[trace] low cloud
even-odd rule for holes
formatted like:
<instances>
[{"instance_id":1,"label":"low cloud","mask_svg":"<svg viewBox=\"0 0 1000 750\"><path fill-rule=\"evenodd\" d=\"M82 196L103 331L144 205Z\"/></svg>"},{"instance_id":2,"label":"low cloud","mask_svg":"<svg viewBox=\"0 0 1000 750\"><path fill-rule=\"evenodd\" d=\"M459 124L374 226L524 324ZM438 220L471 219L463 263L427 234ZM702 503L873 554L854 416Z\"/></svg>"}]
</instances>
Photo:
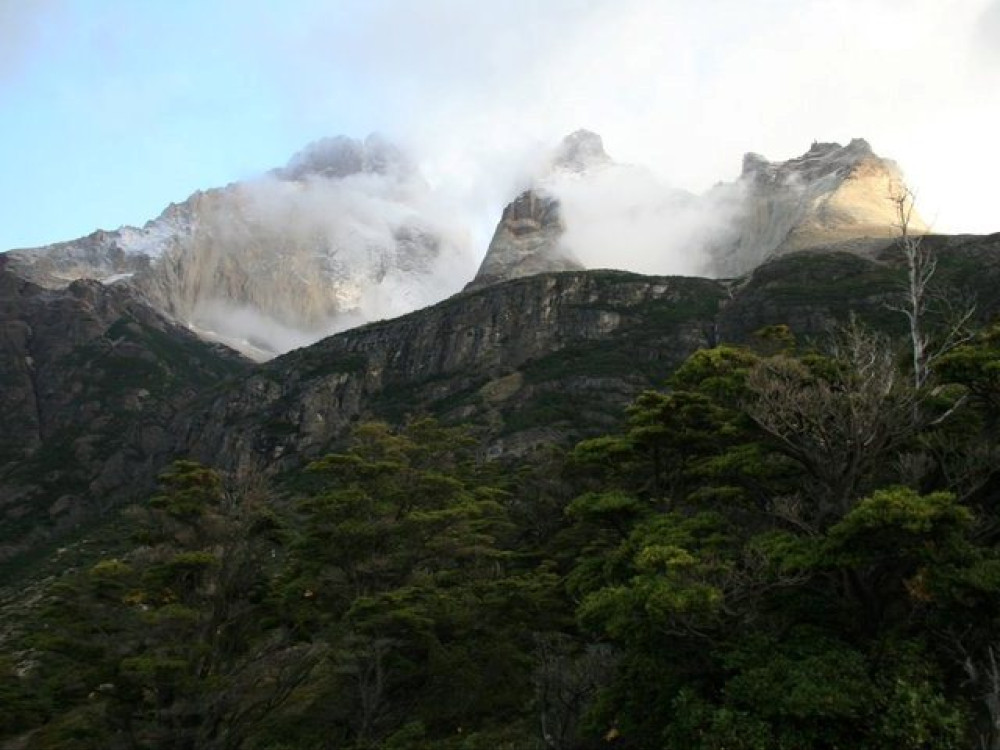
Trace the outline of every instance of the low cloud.
<instances>
[{"instance_id":1,"label":"low cloud","mask_svg":"<svg viewBox=\"0 0 1000 750\"><path fill-rule=\"evenodd\" d=\"M657 275L704 275L710 266L708 251L729 229L739 211L739 202L734 199L739 186L700 196L666 186L649 171L640 167L612 164L584 173L558 172L542 182L542 187L559 200L566 229L562 242L587 268L613 268Z\"/></svg>"},{"instance_id":2,"label":"low cloud","mask_svg":"<svg viewBox=\"0 0 1000 750\"><path fill-rule=\"evenodd\" d=\"M418 173L407 170L371 171L329 175L307 170L288 180L282 170L196 198L199 221L179 252L189 266L183 277L186 287L173 306L187 308L183 314L194 327L253 354L283 352L364 322L396 316L433 303L459 290L475 271L477 259L468 231Z\"/></svg>"}]
</instances>

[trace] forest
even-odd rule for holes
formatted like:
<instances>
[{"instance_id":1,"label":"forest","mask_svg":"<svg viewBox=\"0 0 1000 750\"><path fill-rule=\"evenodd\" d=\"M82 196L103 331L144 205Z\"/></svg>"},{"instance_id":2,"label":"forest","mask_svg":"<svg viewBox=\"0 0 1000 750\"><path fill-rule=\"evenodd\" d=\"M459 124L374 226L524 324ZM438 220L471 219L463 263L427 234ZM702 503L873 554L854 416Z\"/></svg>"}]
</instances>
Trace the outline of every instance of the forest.
<instances>
[{"instance_id":1,"label":"forest","mask_svg":"<svg viewBox=\"0 0 1000 750\"><path fill-rule=\"evenodd\" d=\"M659 390L645 392L627 408L622 430L508 461L485 461L474 429L413 414L402 426L364 421L326 457L277 478L228 475L190 461L176 461L147 500L119 511L117 548L48 582L22 614L0 657L0 735L19 748L487 750L893 748L1000 748L1000 532L998 464L1000 417L1000 326L916 353L853 320L820 341L799 342L784 325L760 330L751 345L697 350Z\"/></svg>"}]
</instances>

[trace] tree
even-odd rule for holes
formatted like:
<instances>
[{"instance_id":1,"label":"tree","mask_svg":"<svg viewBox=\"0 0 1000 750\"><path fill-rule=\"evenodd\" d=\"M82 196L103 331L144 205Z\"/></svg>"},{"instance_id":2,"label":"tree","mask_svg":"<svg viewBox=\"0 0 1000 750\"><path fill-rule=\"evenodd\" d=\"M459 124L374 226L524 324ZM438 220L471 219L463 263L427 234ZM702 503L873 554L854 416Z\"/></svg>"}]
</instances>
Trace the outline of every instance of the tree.
<instances>
[{"instance_id":1,"label":"tree","mask_svg":"<svg viewBox=\"0 0 1000 750\"><path fill-rule=\"evenodd\" d=\"M814 501L805 522L821 528L843 517L874 470L916 433L920 425L914 415L915 393L902 380L895 363L892 348L887 337L868 331L854 321L834 335L831 357L794 358L780 355L763 360L752 370L746 383L750 394L745 406L747 413L772 442L775 449L797 462L805 470L808 483L804 489Z\"/></svg>"},{"instance_id":2,"label":"tree","mask_svg":"<svg viewBox=\"0 0 1000 750\"><path fill-rule=\"evenodd\" d=\"M928 318L929 306L933 299L932 284L938 265L937 259L922 235L913 233L912 226L916 195L908 188L896 183L890 190L890 199L894 205L899 234L898 243L906 262L907 276L904 304L892 308L905 315L908 324L914 387L919 390L927 384L935 361L970 337L967 327L975 312L975 304L969 304L954 311L937 340L933 344Z\"/></svg>"},{"instance_id":3,"label":"tree","mask_svg":"<svg viewBox=\"0 0 1000 750\"><path fill-rule=\"evenodd\" d=\"M52 724L51 744L40 737L38 747L61 745L60 737L84 716L99 746L220 750L240 747L259 724L288 698L317 662L316 648L289 643L281 632L264 630L269 613L267 569L279 539L276 519L258 498L241 492L229 493L220 473L190 461L178 461L160 477L160 491L146 503L129 509L126 514L135 529L136 546L125 558L101 560L86 570L55 585L49 593L50 608L45 617L48 640L35 642L43 660L56 674L81 673L84 711L69 711Z\"/></svg>"}]
</instances>

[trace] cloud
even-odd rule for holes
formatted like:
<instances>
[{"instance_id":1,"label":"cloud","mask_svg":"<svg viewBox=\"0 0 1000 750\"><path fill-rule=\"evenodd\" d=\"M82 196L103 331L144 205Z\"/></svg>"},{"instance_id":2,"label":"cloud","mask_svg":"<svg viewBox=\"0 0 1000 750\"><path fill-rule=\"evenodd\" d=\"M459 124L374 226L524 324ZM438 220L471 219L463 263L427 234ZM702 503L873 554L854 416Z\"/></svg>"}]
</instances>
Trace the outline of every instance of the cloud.
<instances>
[{"instance_id":1,"label":"cloud","mask_svg":"<svg viewBox=\"0 0 1000 750\"><path fill-rule=\"evenodd\" d=\"M161 264L163 273L176 264L183 269L177 282L184 288L170 293L182 317L193 327L256 356L283 352L364 322L401 315L455 293L475 271L476 260L467 230L404 158L384 171L359 171L363 164L375 170L391 146L370 137L364 145L344 139L295 157L290 164L291 180L283 169L197 198L198 220L189 239L182 239Z\"/></svg>"},{"instance_id":2,"label":"cloud","mask_svg":"<svg viewBox=\"0 0 1000 750\"><path fill-rule=\"evenodd\" d=\"M311 91L310 104L322 100L322 82L312 78L313 67L355 73L368 107L387 118L394 137L407 139L419 149L428 172L469 185L471 205L497 200L495 186L504 182L507 200L518 179L518 168L538 147L582 126L598 131L621 161L647 165L663 183L697 192L738 174L743 153L754 150L778 161L802 153L812 140L848 142L852 137L868 138L877 152L900 162L943 231L995 231L987 174L1000 169L1000 155L984 145L1000 122L997 63L972 51L995 28L996 4L977 0L843 0L778 0L769 3L624 0L513 2L486 14L478 4L454 0L421 3L381 2L356 18L350 37L331 44L318 17L314 34L324 45L302 47L287 73Z\"/></svg>"},{"instance_id":3,"label":"cloud","mask_svg":"<svg viewBox=\"0 0 1000 750\"><path fill-rule=\"evenodd\" d=\"M992 57L992 63L1000 62L1000 0L993 0L983 11L978 20L976 41L980 47L980 51Z\"/></svg>"},{"instance_id":4,"label":"cloud","mask_svg":"<svg viewBox=\"0 0 1000 750\"><path fill-rule=\"evenodd\" d=\"M588 268L615 268L656 275L697 275L706 273L708 264L707 249L713 238L720 236L735 218L737 204L718 195L702 197L667 187L646 169L628 165L613 164L594 168L583 174L559 171L541 182L542 187L557 198L566 229L561 242Z\"/></svg>"}]
</instances>

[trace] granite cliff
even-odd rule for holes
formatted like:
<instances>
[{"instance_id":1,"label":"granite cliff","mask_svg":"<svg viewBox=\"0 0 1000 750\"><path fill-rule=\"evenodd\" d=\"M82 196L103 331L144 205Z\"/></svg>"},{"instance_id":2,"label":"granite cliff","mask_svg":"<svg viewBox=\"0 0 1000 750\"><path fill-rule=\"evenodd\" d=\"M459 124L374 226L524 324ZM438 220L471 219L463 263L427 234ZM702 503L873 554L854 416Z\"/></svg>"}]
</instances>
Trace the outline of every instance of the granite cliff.
<instances>
[{"instance_id":1,"label":"granite cliff","mask_svg":"<svg viewBox=\"0 0 1000 750\"><path fill-rule=\"evenodd\" d=\"M710 247L711 270L714 275L733 276L748 272L771 257L804 249L854 241L894 237L899 231L893 196L905 188L902 174L895 162L877 156L864 139L854 139L846 147L836 143L814 143L804 155L782 162L771 162L752 152L744 157L742 172L737 182L718 186L705 198L718 200L733 207L734 213L728 236L713 241ZM925 233L928 229L918 215L913 215L909 227L912 232Z\"/></svg>"}]
</instances>

